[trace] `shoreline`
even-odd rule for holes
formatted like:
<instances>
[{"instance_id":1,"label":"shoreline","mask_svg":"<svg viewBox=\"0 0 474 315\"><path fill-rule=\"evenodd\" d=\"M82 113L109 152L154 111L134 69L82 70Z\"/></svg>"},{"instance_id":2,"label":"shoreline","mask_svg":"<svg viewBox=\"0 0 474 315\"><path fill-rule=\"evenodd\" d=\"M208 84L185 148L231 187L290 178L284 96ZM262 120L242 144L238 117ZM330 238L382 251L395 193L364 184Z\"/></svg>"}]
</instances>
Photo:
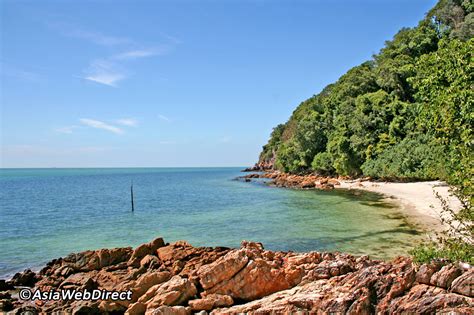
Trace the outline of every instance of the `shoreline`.
<instances>
[{"instance_id":1,"label":"shoreline","mask_svg":"<svg viewBox=\"0 0 474 315\"><path fill-rule=\"evenodd\" d=\"M338 189L355 189L363 191L367 191L381 194L391 201L398 203L402 211L412 218L417 223L429 228L434 232L440 232L450 227L441 221L441 218L448 219L448 214L443 212L443 206L440 199L437 198L436 193L444 200L446 200L448 205L455 211L459 211L462 205L458 198L450 193L450 187L444 182L438 180L434 181L412 182L401 183L395 182L378 182L367 180L358 180L354 181L346 180L340 180L341 185L335 186Z\"/></svg>"},{"instance_id":2,"label":"shoreline","mask_svg":"<svg viewBox=\"0 0 474 315\"><path fill-rule=\"evenodd\" d=\"M444 182L439 180L431 181L405 182L374 181L366 179L356 179L352 180L313 175L296 175L288 174L277 171L267 171L249 174L239 177L247 181L249 181L255 178L262 178L271 180L270 184L278 187L304 189L335 190L341 189L352 190L356 190L380 194L387 201L398 205L402 213L408 217L414 223L422 227L432 233L441 232L449 229L449 225L440 219L450 219L449 213L443 212L443 206L440 199L437 198L436 193L456 212L460 210L462 205L458 198L450 193L450 186Z\"/></svg>"}]
</instances>

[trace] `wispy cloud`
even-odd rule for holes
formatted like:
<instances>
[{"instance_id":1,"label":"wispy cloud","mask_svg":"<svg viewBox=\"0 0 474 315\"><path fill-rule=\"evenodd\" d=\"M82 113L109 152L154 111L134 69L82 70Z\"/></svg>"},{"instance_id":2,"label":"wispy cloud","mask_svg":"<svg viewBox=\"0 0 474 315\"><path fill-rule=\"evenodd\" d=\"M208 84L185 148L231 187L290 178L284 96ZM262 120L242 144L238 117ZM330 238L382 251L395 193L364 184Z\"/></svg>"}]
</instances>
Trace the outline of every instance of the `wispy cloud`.
<instances>
[{"instance_id":1,"label":"wispy cloud","mask_svg":"<svg viewBox=\"0 0 474 315\"><path fill-rule=\"evenodd\" d=\"M113 87L116 87L117 82L126 78L126 76L122 69L113 63L106 60L99 59L93 61L85 71L86 75L82 77L87 80L102 84Z\"/></svg>"},{"instance_id":2,"label":"wispy cloud","mask_svg":"<svg viewBox=\"0 0 474 315\"><path fill-rule=\"evenodd\" d=\"M55 130L56 132L61 133L68 134L72 134L74 129L79 128L79 127L74 125L72 126L68 126L57 128Z\"/></svg>"},{"instance_id":3,"label":"wispy cloud","mask_svg":"<svg viewBox=\"0 0 474 315\"><path fill-rule=\"evenodd\" d=\"M111 36L105 35L99 32L95 32L78 29L71 30L61 31L66 36L83 39L99 45L106 46L124 45L134 43L131 39L125 37L121 37Z\"/></svg>"},{"instance_id":4,"label":"wispy cloud","mask_svg":"<svg viewBox=\"0 0 474 315\"><path fill-rule=\"evenodd\" d=\"M134 127L138 125L138 120L137 120L133 118L122 118L124 119L120 119L116 120L116 123L122 125L127 126Z\"/></svg>"},{"instance_id":5,"label":"wispy cloud","mask_svg":"<svg viewBox=\"0 0 474 315\"><path fill-rule=\"evenodd\" d=\"M175 144L177 142L173 141L169 141L166 140L158 142L163 145Z\"/></svg>"},{"instance_id":6,"label":"wispy cloud","mask_svg":"<svg viewBox=\"0 0 474 315\"><path fill-rule=\"evenodd\" d=\"M93 60L84 71L85 74L78 77L91 81L108 86L117 87L119 82L127 78L127 74L121 66L127 61L160 55L164 55L169 53L182 42L178 38L165 34L161 34L160 41L151 45L144 45L130 38L121 36L113 36L96 31L89 30L70 23L54 22L50 22L48 25L67 37L82 39L91 43L102 46L106 46L110 49L114 49L116 51L109 56Z\"/></svg>"},{"instance_id":7,"label":"wispy cloud","mask_svg":"<svg viewBox=\"0 0 474 315\"><path fill-rule=\"evenodd\" d=\"M139 50L132 50L117 54L111 57L112 59L119 60L126 60L142 58L148 57L160 54L160 50L146 49L143 49Z\"/></svg>"},{"instance_id":8,"label":"wispy cloud","mask_svg":"<svg viewBox=\"0 0 474 315\"><path fill-rule=\"evenodd\" d=\"M79 120L81 123L87 126L98 129L102 129L116 134L123 134L124 132L122 129L112 125L110 125L104 122L96 120L84 118Z\"/></svg>"},{"instance_id":9,"label":"wispy cloud","mask_svg":"<svg viewBox=\"0 0 474 315\"><path fill-rule=\"evenodd\" d=\"M171 119L168 117L164 115L160 114L158 116L159 120L160 119L167 122L171 122Z\"/></svg>"}]
</instances>

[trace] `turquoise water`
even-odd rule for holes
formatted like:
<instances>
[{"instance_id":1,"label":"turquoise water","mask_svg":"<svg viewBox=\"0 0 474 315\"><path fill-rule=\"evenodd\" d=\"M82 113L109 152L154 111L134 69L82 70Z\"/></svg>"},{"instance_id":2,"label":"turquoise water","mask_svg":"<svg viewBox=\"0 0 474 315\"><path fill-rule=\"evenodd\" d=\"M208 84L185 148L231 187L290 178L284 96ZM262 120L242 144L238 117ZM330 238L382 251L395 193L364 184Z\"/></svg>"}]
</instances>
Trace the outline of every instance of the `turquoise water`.
<instances>
[{"instance_id":1,"label":"turquoise water","mask_svg":"<svg viewBox=\"0 0 474 315\"><path fill-rule=\"evenodd\" d=\"M243 239L263 242L266 249L299 251L318 250L336 250L359 254L368 254L382 259L406 252L420 237L420 231L411 225L398 208L382 200L379 195L346 191L331 191L295 190L270 187L260 182L248 183L232 179L241 175L240 168L125 168L121 169L2 169L0 179L0 278L27 267L37 267L52 259L82 250L118 246L135 246L162 235L166 241L186 240L197 246L222 246L237 247ZM130 211L130 182L134 180L135 212Z\"/></svg>"}]
</instances>

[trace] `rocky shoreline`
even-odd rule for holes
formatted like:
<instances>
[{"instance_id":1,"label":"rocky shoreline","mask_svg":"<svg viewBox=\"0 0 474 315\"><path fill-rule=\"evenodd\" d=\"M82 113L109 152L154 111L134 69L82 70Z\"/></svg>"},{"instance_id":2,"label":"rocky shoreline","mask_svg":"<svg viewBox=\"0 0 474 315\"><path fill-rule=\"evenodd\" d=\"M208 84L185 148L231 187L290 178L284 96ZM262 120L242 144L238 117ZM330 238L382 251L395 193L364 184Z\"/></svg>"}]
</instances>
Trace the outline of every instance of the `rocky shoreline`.
<instances>
[{"instance_id":1,"label":"rocky shoreline","mask_svg":"<svg viewBox=\"0 0 474 315\"><path fill-rule=\"evenodd\" d=\"M258 178L266 179L270 180L269 184L279 187L306 189L312 189L331 190L341 185L340 179L324 176L312 174L302 175L285 173L278 171L258 170L253 173L238 177L247 181ZM359 183L362 181L368 179L359 179L355 182ZM250 168L243 171L250 172Z\"/></svg>"},{"instance_id":2,"label":"rocky shoreline","mask_svg":"<svg viewBox=\"0 0 474 315\"><path fill-rule=\"evenodd\" d=\"M470 265L438 261L418 266L406 257L400 257L388 262L370 259L366 256L356 257L348 254L315 252L301 253L268 251L259 243L243 241L240 249L220 247L194 247L183 241L167 245L161 237L133 249L129 247L81 252L51 261L38 273L27 271L16 274L11 281L0 281L0 310L13 314L29 311L33 314L59 312L69 314L218 314L257 313L261 314L299 312L318 314L332 313L341 314L396 314L411 313L424 314L439 313L474 314L474 268ZM59 290L102 290L131 291L131 300L121 301L104 300L92 301L58 300L40 301L23 301L18 298L18 287L33 287L42 291Z\"/></svg>"}]
</instances>

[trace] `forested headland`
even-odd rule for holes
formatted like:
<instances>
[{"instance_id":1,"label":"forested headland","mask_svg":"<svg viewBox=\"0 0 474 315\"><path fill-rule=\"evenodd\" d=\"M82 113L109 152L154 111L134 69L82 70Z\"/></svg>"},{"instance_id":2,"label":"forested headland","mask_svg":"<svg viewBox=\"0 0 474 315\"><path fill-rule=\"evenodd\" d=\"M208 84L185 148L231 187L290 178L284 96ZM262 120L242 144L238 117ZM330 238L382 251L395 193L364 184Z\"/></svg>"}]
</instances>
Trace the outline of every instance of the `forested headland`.
<instances>
[{"instance_id":1,"label":"forested headland","mask_svg":"<svg viewBox=\"0 0 474 315\"><path fill-rule=\"evenodd\" d=\"M401 29L373 58L351 69L334 83L327 86L319 93L302 102L293 113L287 122L274 128L270 138L260 155L259 163L287 173L314 173L327 175L352 177L369 176L375 179L405 181L441 179L452 185L466 204L460 215L471 223L474 217L472 209L474 182L473 124L474 118L474 58L474 2L470 0L440 0L415 27ZM467 231L472 237L472 223Z\"/></svg>"}]
</instances>

